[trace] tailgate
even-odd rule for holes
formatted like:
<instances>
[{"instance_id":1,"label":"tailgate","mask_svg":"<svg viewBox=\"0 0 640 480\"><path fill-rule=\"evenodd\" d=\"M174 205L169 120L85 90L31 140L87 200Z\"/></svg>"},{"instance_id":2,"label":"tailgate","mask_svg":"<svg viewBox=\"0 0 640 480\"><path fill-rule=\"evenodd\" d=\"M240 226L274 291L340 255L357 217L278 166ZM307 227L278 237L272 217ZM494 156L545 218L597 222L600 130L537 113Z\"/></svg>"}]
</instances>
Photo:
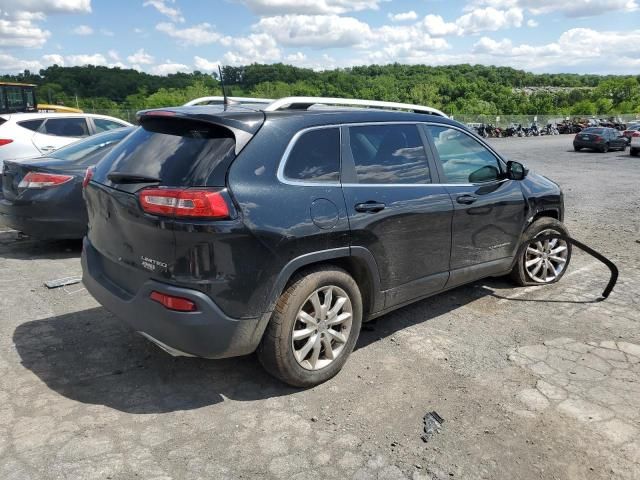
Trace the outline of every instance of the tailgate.
<instances>
[{"instance_id":1,"label":"tailgate","mask_svg":"<svg viewBox=\"0 0 640 480\"><path fill-rule=\"evenodd\" d=\"M136 195L92 182L87 187L84 193L89 219L88 237L92 245L102 256L102 271L112 282L130 293L135 293L140 285L148 278L161 280L170 276L170 267L175 255L175 240L172 228L173 220L148 215L143 212Z\"/></svg>"}]
</instances>

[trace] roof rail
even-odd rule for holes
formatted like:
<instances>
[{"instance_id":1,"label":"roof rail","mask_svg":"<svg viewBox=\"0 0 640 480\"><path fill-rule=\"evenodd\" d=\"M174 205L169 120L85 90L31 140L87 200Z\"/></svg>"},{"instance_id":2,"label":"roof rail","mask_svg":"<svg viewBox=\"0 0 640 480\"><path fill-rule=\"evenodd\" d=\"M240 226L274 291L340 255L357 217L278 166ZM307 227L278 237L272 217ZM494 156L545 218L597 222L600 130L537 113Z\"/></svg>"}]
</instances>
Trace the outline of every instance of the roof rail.
<instances>
[{"instance_id":1,"label":"roof rail","mask_svg":"<svg viewBox=\"0 0 640 480\"><path fill-rule=\"evenodd\" d=\"M425 106L392 102L370 100L356 99L321 97L286 97L274 101L263 110L268 111L276 111L284 109L307 109L314 105L337 105L363 107L370 107L387 109L404 110L440 116L447 118L446 113L434 108Z\"/></svg>"},{"instance_id":2,"label":"roof rail","mask_svg":"<svg viewBox=\"0 0 640 480\"><path fill-rule=\"evenodd\" d=\"M224 104L224 96L208 96L194 99L184 104L184 106L204 105L213 104ZM275 101L272 99L261 98L245 97L226 97L231 101L239 103L265 104L269 104Z\"/></svg>"}]
</instances>

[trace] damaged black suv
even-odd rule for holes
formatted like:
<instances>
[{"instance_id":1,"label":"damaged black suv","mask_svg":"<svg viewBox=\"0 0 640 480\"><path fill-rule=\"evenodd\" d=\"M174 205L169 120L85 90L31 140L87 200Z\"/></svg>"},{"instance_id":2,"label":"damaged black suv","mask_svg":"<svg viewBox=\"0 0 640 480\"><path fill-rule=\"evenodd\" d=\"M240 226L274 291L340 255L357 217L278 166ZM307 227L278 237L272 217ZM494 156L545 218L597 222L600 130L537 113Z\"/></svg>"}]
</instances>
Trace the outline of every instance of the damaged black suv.
<instances>
[{"instance_id":1,"label":"damaged black suv","mask_svg":"<svg viewBox=\"0 0 640 480\"><path fill-rule=\"evenodd\" d=\"M359 101L368 109L335 107L341 101L292 97L261 108L255 105L180 107L140 112L140 126L86 175L84 193L89 215L89 227L82 254L85 286L100 303L170 354L217 358L249 354L255 351L266 370L293 386L311 386L327 380L340 370L356 343L363 322L436 293L489 276L510 275L518 285L548 284L560 279L568 266L572 248L561 239L536 239L548 233L568 234L563 224L563 196L558 186L544 177L528 172L520 163L505 161L492 147L462 125L427 107Z\"/></svg>"}]
</instances>

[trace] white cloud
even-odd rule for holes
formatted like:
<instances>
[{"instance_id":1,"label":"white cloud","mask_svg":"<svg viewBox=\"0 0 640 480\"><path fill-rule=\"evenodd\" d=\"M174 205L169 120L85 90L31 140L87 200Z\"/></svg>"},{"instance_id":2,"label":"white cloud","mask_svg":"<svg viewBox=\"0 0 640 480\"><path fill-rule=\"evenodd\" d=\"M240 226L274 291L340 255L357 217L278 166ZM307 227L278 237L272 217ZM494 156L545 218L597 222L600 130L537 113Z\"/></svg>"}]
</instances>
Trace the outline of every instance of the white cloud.
<instances>
[{"instance_id":1,"label":"white cloud","mask_svg":"<svg viewBox=\"0 0 640 480\"><path fill-rule=\"evenodd\" d=\"M175 24L164 22L157 25L155 29L176 39L181 45L188 46L198 46L210 44L220 41L221 35L213 30L211 25L207 23L200 24L190 27L181 29L177 28Z\"/></svg>"},{"instance_id":2,"label":"white cloud","mask_svg":"<svg viewBox=\"0 0 640 480\"><path fill-rule=\"evenodd\" d=\"M104 55L98 53L94 54L83 54L69 55L64 57L65 66L78 66L91 65L104 66L108 63Z\"/></svg>"},{"instance_id":3,"label":"white cloud","mask_svg":"<svg viewBox=\"0 0 640 480\"><path fill-rule=\"evenodd\" d=\"M259 15L305 14L339 14L351 11L358 11L370 9L377 10L382 0L239 0L255 13Z\"/></svg>"},{"instance_id":4,"label":"white cloud","mask_svg":"<svg viewBox=\"0 0 640 480\"><path fill-rule=\"evenodd\" d=\"M473 47L472 53L486 64L507 65L531 70L558 71L566 71L571 68L582 67L585 71L605 73L614 70L620 72L632 72L640 66L640 30L627 32L607 31L601 32L585 28L574 28L563 33L555 42L539 45L520 44L516 46L509 38L498 41L483 36ZM580 54L568 54L568 52L576 52L576 45L580 45Z\"/></svg>"},{"instance_id":5,"label":"white cloud","mask_svg":"<svg viewBox=\"0 0 640 480\"><path fill-rule=\"evenodd\" d=\"M144 65L149 65L153 64L155 60L154 57L146 53L143 48L142 48L133 54L127 57L127 61L133 64Z\"/></svg>"},{"instance_id":6,"label":"white cloud","mask_svg":"<svg viewBox=\"0 0 640 480\"><path fill-rule=\"evenodd\" d=\"M42 29L32 22L35 20L42 19L42 15L37 15L26 12L7 15L0 19L0 47L37 48L44 45L51 34L49 31Z\"/></svg>"},{"instance_id":7,"label":"white cloud","mask_svg":"<svg viewBox=\"0 0 640 480\"><path fill-rule=\"evenodd\" d=\"M426 32L433 36L438 37L452 35L461 35L464 30L455 23L445 22L442 16L430 14L424 17L422 24Z\"/></svg>"},{"instance_id":8,"label":"white cloud","mask_svg":"<svg viewBox=\"0 0 640 480\"><path fill-rule=\"evenodd\" d=\"M111 37L115 35L113 31L103 28L101 28L100 31L101 34L105 36Z\"/></svg>"},{"instance_id":9,"label":"white cloud","mask_svg":"<svg viewBox=\"0 0 640 480\"><path fill-rule=\"evenodd\" d=\"M0 70L4 73L17 73L21 72L25 70L35 71L39 71L44 66L38 61L31 61L27 60L19 59L7 54L0 53Z\"/></svg>"},{"instance_id":10,"label":"white cloud","mask_svg":"<svg viewBox=\"0 0 640 480\"><path fill-rule=\"evenodd\" d=\"M236 38L226 37L221 40L221 44L234 49L224 54L225 63L233 65L245 65L253 63L269 63L281 60L281 52L274 38L267 34L257 33L244 37L238 37Z\"/></svg>"},{"instance_id":11,"label":"white cloud","mask_svg":"<svg viewBox=\"0 0 640 480\"><path fill-rule=\"evenodd\" d=\"M465 34L471 34L486 31L495 31L503 28L516 27L521 27L524 16L521 8L514 7L507 10L501 10L491 7L475 9L457 19L455 24L462 29Z\"/></svg>"},{"instance_id":12,"label":"white cloud","mask_svg":"<svg viewBox=\"0 0 640 480\"><path fill-rule=\"evenodd\" d=\"M42 58L45 64L49 65L53 65L64 66L65 62L64 58L62 55L56 54L47 54L49 55L44 55Z\"/></svg>"},{"instance_id":13,"label":"white cloud","mask_svg":"<svg viewBox=\"0 0 640 480\"><path fill-rule=\"evenodd\" d=\"M118 52L112 49L107 52L108 57L112 60L117 62L120 61L120 57Z\"/></svg>"},{"instance_id":14,"label":"white cloud","mask_svg":"<svg viewBox=\"0 0 640 480\"><path fill-rule=\"evenodd\" d=\"M390 13L388 14L388 18L393 22L399 22L417 20L418 16L416 12L412 10L412 11L405 12L394 14Z\"/></svg>"},{"instance_id":15,"label":"white cloud","mask_svg":"<svg viewBox=\"0 0 640 480\"><path fill-rule=\"evenodd\" d=\"M194 65L196 70L203 72L218 72L218 66L220 65L220 61L210 61L204 58L195 55L194 60Z\"/></svg>"},{"instance_id":16,"label":"white cloud","mask_svg":"<svg viewBox=\"0 0 640 480\"><path fill-rule=\"evenodd\" d=\"M86 36L91 35L95 32L94 31L90 26L86 25L80 25L76 27L72 30L73 34L81 36Z\"/></svg>"},{"instance_id":17,"label":"white cloud","mask_svg":"<svg viewBox=\"0 0 640 480\"><path fill-rule=\"evenodd\" d=\"M296 52L285 56L284 60L289 63L292 64L301 64L307 60L307 58L305 54L301 52Z\"/></svg>"},{"instance_id":18,"label":"white cloud","mask_svg":"<svg viewBox=\"0 0 640 480\"><path fill-rule=\"evenodd\" d=\"M178 63L174 63L168 60L166 63L156 65L150 69L151 74L166 76L170 74L174 74L178 72L188 72L192 70L186 65Z\"/></svg>"},{"instance_id":19,"label":"white cloud","mask_svg":"<svg viewBox=\"0 0 640 480\"><path fill-rule=\"evenodd\" d=\"M169 6L168 4L175 4L175 0L146 0L143 4L143 6L151 6L155 8L158 12L175 22L181 23L185 21L180 9Z\"/></svg>"},{"instance_id":20,"label":"white cloud","mask_svg":"<svg viewBox=\"0 0 640 480\"><path fill-rule=\"evenodd\" d=\"M536 20L532 19L529 19L527 22L527 26L531 28L534 28L538 26L539 24Z\"/></svg>"},{"instance_id":21,"label":"white cloud","mask_svg":"<svg viewBox=\"0 0 640 480\"><path fill-rule=\"evenodd\" d=\"M478 6L489 6L497 8L511 8L516 7L526 10L535 15L545 14L557 12L563 13L566 17L583 17L603 15L615 11L635 11L639 9L638 0L575 0L569 1L547 0L475 0L465 8L471 10Z\"/></svg>"},{"instance_id":22,"label":"white cloud","mask_svg":"<svg viewBox=\"0 0 640 480\"><path fill-rule=\"evenodd\" d=\"M35 12L47 14L60 13L91 13L91 0L0 0L0 10L11 12Z\"/></svg>"},{"instance_id":23,"label":"white cloud","mask_svg":"<svg viewBox=\"0 0 640 480\"><path fill-rule=\"evenodd\" d=\"M257 31L265 33L273 37L280 45L297 47L302 46L320 47L324 48L353 46L362 43L371 37L371 30L369 25L355 18L332 15L286 15L262 18L253 28Z\"/></svg>"}]
</instances>

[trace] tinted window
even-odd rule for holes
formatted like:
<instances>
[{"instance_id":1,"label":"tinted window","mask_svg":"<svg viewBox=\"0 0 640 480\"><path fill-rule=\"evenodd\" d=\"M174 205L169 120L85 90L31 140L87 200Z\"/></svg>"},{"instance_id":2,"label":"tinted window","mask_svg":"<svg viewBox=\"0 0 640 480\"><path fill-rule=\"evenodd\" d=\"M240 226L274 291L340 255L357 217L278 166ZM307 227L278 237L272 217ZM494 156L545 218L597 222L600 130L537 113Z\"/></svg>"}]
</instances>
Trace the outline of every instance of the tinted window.
<instances>
[{"instance_id":1,"label":"tinted window","mask_svg":"<svg viewBox=\"0 0 640 480\"><path fill-rule=\"evenodd\" d=\"M29 130L36 131L37 131L42 124L44 120L45 119L36 119L32 120L26 120L28 121L17 122L19 126L20 126Z\"/></svg>"},{"instance_id":2,"label":"tinted window","mask_svg":"<svg viewBox=\"0 0 640 480\"><path fill-rule=\"evenodd\" d=\"M24 109L24 102L22 92L22 88L18 87L5 87L8 109Z\"/></svg>"},{"instance_id":3,"label":"tinted window","mask_svg":"<svg viewBox=\"0 0 640 480\"><path fill-rule=\"evenodd\" d=\"M604 128L597 128L591 127L583 130L581 131L584 133L588 133L601 135L604 134L605 130Z\"/></svg>"},{"instance_id":4,"label":"tinted window","mask_svg":"<svg viewBox=\"0 0 640 480\"><path fill-rule=\"evenodd\" d=\"M88 157L96 156L100 154L104 154L108 151L134 129L131 128L124 128L117 130L92 136L74 143L68 146L59 149L49 155L51 157L72 162L81 162Z\"/></svg>"},{"instance_id":5,"label":"tinted window","mask_svg":"<svg viewBox=\"0 0 640 480\"><path fill-rule=\"evenodd\" d=\"M350 147L353 158L358 182L365 184L422 184L431 182L431 177L423 144L416 125L369 125L349 127Z\"/></svg>"},{"instance_id":6,"label":"tinted window","mask_svg":"<svg viewBox=\"0 0 640 480\"><path fill-rule=\"evenodd\" d=\"M51 119L47 119L43 127L41 128L40 133L57 136L68 137L83 137L89 135L85 118L53 118Z\"/></svg>"},{"instance_id":7,"label":"tinted window","mask_svg":"<svg viewBox=\"0 0 640 480\"><path fill-rule=\"evenodd\" d=\"M95 126L96 132L102 132L115 129L121 128L126 125L124 125L110 120L95 118L93 120Z\"/></svg>"},{"instance_id":8,"label":"tinted window","mask_svg":"<svg viewBox=\"0 0 640 480\"><path fill-rule=\"evenodd\" d=\"M0 110L4 111L5 109L6 111L6 104L4 91L4 87L1 87L0 85Z\"/></svg>"},{"instance_id":9,"label":"tinted window","mask_svg":"<svg viewBox=\"0 0 640 480\"><path fill-rule=\"evenodd\" d=\"M453 128L429 126L428 128L433 138L444 171L446 183L461 184L487 182L500 178L501 171L499 161L490 151L471 136Z\"/></svg>"},{"instance_id":10,"label":"tinted window","mask_svg":"<svg viewBox=\"0 0 640 480\"><path fill-rule=\"evenodd\" d=\"M144 123L111 151L98 164L94 179L99 182L107 182L107 173L116 172L160 178L163 186L209 186L210 178L216 166L225 161L235 159L235 139L231 131L225 128L189 120L163 119L146 119Z\"/></svg>"},{"instance_id":11,"label":"tinted window","mask_svg":"<svg viewBox=\"0 0 640 480\"><path fill-rule=\"evenodd\" d=\"M334 182L339 180L340 158L340 137L338 128L329 128L308 131L300 136L297 140L286 161L284 172L285 177L293 180Z\"/></svg>"},{"instance_id":12,"label":"tinted window","mask_svg":"<svg viewBox=\"0 0 640 480\"><path fill-rule=\"evenodd\" d=\"M32 89L25 89L24 91L26 103L26 107L30 109L32 109L36 106L35 103L34 93Z\"/></svg>"}]
</instances>

